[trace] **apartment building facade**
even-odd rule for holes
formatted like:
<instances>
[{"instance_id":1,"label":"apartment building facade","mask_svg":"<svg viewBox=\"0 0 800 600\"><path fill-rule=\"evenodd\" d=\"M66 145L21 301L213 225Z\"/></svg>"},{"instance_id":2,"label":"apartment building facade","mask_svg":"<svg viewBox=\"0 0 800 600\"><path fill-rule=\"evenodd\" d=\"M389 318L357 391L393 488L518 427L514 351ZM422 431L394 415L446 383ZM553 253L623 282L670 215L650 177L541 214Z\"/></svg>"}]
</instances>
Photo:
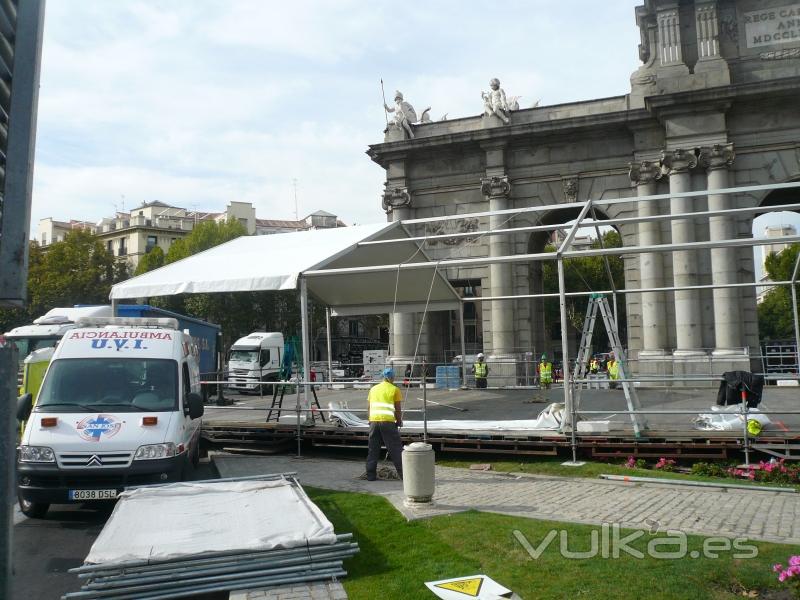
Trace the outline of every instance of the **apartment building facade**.
<instances>
[{"instance_id":1,"label":"apartment building facade","mask_svg":"<svg viewBox=\"0 0 800 600\"><path fill-rule=\"evenodd\" d=\"M40 219L35 239L43 247L63 240L68 232L75 229L85 229L96 235L110 252L120 260L127 261L131 269L135 269L141 257L159 246L166 254L173 243L189 234L198 224L209 220L219 222L235 219L243 225L249 235L261 235L346 226L336 215L322 211L317 211L300 220L277 220L257 218L255 208L251 203L231 201L223 212L204 212L171 205L157 200L145 203L129 211L120 211L95 223L77 220L59 221L51 217Z\"/></svg>"}]
</instances>

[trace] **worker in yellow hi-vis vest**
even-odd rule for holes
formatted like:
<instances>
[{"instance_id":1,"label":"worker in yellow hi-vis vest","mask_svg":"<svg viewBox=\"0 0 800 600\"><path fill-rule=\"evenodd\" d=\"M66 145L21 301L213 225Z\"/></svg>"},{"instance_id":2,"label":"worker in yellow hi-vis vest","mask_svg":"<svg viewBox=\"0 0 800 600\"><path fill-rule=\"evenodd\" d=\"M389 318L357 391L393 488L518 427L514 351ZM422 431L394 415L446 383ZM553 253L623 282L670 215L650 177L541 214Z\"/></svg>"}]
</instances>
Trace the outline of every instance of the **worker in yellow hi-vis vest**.
<instances>
[{"instance_id":1,"label":"worker in yellow hi-vis vest","mask_svg":"<svg viewBox=\"0 0 800 600\"><path fill-rule=\"evenodd\" d=\"M547 354L542 354L538 369L539 371L539 381L541 389L550 389L553 379L553 364L547 360Z\"/></svg>"},{"instance_id":2,"label":"worker in yellow hi-vis vest","mask_svg":"<svg viewBox=\"0 0 800 600\"><path fill-rule=\"evenodd\" d=\"M477 361L473 364L472 371L475 377L476 387L478 389L484 389L488 387L487 379L489 370L488 365L484 362L484 353L478 353L476 357Z\"/></svg>"},{"instance_id":3,"label":"worker in yellow hi-vis vest","mask_svg":"<svg viewBox=\"0 0 800 600\"><path fill-rule=\"evenodd\" d=\"M366 462L366 475L369 482L377 479L377 466L382 444L386 447L400 479L402 479L402 443L399 433L399 428L402 424L401 402L402 396L400 389L393 384L394 372L392 368L388 367L383 370L383 382L377 384L370 389L368 397L368 415L369 425L368 454Z\"/></svg>"},{"instance_id":4,"label":"worker in yellow hi-vis vest","mask_svg":"<svg viewBox=\"0 0 800 600\"><path fill-rule=\"evenodd\" d=\"M607 365L607 370L611 389L616 389L618 384L616 382L620 377L620 365L613 354Z\"/></svg>"}]
</instances>

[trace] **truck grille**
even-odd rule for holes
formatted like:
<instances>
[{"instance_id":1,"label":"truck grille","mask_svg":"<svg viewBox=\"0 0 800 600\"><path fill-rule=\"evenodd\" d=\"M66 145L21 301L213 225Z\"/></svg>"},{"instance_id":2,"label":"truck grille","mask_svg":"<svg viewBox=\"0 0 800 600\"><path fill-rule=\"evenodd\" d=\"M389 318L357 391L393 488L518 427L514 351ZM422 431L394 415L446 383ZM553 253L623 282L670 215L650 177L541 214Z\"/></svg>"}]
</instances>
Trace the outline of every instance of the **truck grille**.
<instances>
[{"instance_id":1,"label":"truck grille","mask_svg":"<svg viewBox=\"0 0 800 600\"><path fill-rule=\"evenodd\" d=\"M113 468L126 467L130 465L132 459L133 453L128 451L122 451L118 452L99 452L95 453L87 452L68 452L57 454L58 464L63 468Z\"/></svg>"}]
</instances>

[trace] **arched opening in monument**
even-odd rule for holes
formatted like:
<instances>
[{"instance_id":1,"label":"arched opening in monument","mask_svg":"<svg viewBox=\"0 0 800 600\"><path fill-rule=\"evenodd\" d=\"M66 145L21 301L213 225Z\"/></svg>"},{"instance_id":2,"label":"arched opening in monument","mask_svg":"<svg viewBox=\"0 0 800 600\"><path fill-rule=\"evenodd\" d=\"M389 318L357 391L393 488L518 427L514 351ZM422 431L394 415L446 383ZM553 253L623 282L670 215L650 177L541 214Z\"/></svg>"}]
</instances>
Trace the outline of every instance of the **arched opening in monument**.
<instances>
[{"instance_id":1,"label":"arched opening in monument","mask_svg":"<svg viewBox=\"0 0 800 600\"><path fill-rule=\"evenodd\" d=\"M797 235L800 230L800 208L791 208L785 211L771 211L758 214L752 221L752 232L754 237L769 238L771 243L754 248L752 256L756 281L765 285L750 292L755 298L757 308L759 341L764 359L764 367L767 372L784 372L788 366L792 370L797 368L796 361L794 331L795 319L800 317L793 313L790 286L769 286L770 282L791 280L800 245L785 242L782 238ZM800 191L792 189L770 191L758 205L765 207L775 207L800 204Z\"/></svg>"},{"instance_id":2,"label":"arched opening in monument","mask_svg":"<svg viewBox=\"0 0 800 600\"><path fill-rule=\"evenodd\" d=\"M624 269L622 256L601 256L565 259L565 283L567 292L579 292L624 289ZM558 298L532 298L530 302L531 338L533 342L533 353L537 359L543 352L557 361L562 361L560 310ZM584 227L579 229L572 244L572 250L599 248L602 240L603 247L618 247L622 245L620 233L603 211L596 210L597 219L609 221L609 225ZM533 261L529 267L529 282L531 294L555 293L559 291L556 261ZM567 297L569 356L575 356L583 327L588 300L588 296ZM554 252L567 233L567 229L532 233L528 242L528 253ZM579 209L559 209L543 214L539 225L572 225L579 214ZM592 344L594 353L609 351L608 335L599 318L595 326ZM627 327L624 295L618 293L617 302L619 334L624 343L627 338ZM613 298L609 294L609 302L613 308ZM613 287L609 278L609 271L614 282Z\"/></svg>"}]
</instances>

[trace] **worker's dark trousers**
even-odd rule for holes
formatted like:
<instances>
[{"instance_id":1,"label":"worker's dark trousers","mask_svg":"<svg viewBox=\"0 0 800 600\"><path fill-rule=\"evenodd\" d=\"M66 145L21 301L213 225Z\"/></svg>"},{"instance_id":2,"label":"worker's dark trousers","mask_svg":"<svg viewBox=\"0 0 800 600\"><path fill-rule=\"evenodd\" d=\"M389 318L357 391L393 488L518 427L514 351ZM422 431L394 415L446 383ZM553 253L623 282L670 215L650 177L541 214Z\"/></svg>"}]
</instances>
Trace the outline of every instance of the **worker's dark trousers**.
<instances>
[{"instance_id":1,"label":"worker's dark trousers","mask_svg":"<svg viewBox=\"0 0 800 600\"><path fill-rule=\"evenodd\" d=\"M483 377L477 377L475 378L476 384L476 388L479 389L486 389L487 387L487 378Z\"/></svg>"},{"instance_id":2,"label":"worker's dark trousers","mask_svg":"<svg viewBox=\"0 0 800 600\"><path fill-rule=\"evenodd\" d=\"M368 454L366 464L366 470L368 477L375 476L377 471L377 464L380 456L381 444L385 445L399 476L402 477L402 444L397 425L393 422L370 422L369 427L369 431Z\"/></svg>"}]
</instances>

